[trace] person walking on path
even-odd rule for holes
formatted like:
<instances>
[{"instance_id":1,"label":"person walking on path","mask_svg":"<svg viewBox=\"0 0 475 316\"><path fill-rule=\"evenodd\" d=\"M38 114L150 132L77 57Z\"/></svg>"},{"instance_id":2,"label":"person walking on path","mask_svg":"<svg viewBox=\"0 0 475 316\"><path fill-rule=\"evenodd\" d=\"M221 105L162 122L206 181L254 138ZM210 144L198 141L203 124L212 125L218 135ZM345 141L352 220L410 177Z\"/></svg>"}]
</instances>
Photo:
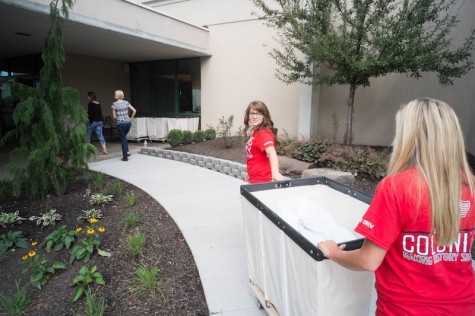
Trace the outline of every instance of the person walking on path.
<instances>
[{"instance_id":1,"label":"person walking on path","mask_svg":"<svg viewBox=\"0 0 475 316\"><path fill-rule=\"evenodd\" d=\"M377 296L376 315L437 315L441 316L458 315L475 316L475 278L471 257L471 249L475 233L474 178L467 161L463 137L457 116L451 107L442 101L429 98L419 98L402 106L396 116L396 130L387 177L382 180L375 191L375 195L366 213L354 230L367 238L360 249L344 252L344 245L339 246L333 241L324 241L317 244L326 257L351 270L375 271Z\"/></svg>"},{"instance_id":2,"label":"person walking on path","mask_svg":"<svg viewBox=\"0 0 475 316\"><path fill-rule=\"evenodd\" d=\"M276 144L276 140L277 130L274 125L267 107L262 101L252 101L248 106L245 113L243 134L247 136L248 131L252 131L250 138L246 143L247 165L247 176L250 183L268 182L274 180L284 180L283 176L279 173L279 163L277 153L275 148Z\"/></svg>"},{"instance_id":3,"label":"person walking on path","mask_svg":"<svg viewBox=\"0 0 475 316\"><path fill-rule=\"evenodd\" d=\"M106 147L106 143L105 139L103 135L103 118L101 106L97 99L96 93L92 91L87 93L89 102L88 105L88 112L87 110L89 121L87 127L87 139L88 143L91 143L92 133L94 131L101 145L102 149L102 155L107 155L108 153Z\"/></svg>"},{"instance_id":4,"label":"person walking on path","mask_svg":"<svg viewBox=\"0 0 475 316\"><path fill-rule=\"evenodd\" d=\"M112 111L112 116L114 120L117 120L117 128L119 135L123 154L122 161L128 161L128 142L126 137L131 127L131 119L135 117L136 110L128 101L124 100L124 94L122 90L116 90L114 94L114 98L116 101L111 105ZM129 109L133 113L129 117Z\"/></svg>"}]
</instances>

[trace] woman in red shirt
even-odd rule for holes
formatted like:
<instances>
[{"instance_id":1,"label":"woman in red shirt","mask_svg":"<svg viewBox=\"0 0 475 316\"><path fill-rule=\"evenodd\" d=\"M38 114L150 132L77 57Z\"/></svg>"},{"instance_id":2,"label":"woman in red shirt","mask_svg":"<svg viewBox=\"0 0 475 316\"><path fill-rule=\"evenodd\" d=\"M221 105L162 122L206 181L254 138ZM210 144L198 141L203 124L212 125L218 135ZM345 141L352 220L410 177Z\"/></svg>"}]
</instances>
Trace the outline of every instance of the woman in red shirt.
<instances>
[{"instance_id":1,"label":"woman in red shirt","mask_svg":"<svg viewBox=\"0 0 475 316\"><path fill-rule=\"evenodd\" d=\"M317 245L326 257L352 270L375 271L376 282L375 287L378 295L376 315L429 315L448 316L456 315L475 316L475 277L472 265L471 248L475 233L474 180L467 162L463 137L457 116L450 106L441 101L422 97L402 106L396 116L396 132L387 177L378 185L374 198L355 231L366 237L361 249L343 252L344 245L338 247L334 241L323 241Z\"/></svg>"},{"instance_id":2,"label":"woman in red shirt","mask_svg":"<svg viewBox=\"0 0 475 316\"><path fill-rule=\"evenodd\" d=\"M253 132L246 144L248 181L251 183L268 182L274 180L283 180L283 176L279 173L279 163L277 153L275 147L277 130L274 126L266 105L260 101L252 101L248 106L245 113L244 122L244 128L243 132L246 137L249 130Z\"/></svg>"}]
</instances>

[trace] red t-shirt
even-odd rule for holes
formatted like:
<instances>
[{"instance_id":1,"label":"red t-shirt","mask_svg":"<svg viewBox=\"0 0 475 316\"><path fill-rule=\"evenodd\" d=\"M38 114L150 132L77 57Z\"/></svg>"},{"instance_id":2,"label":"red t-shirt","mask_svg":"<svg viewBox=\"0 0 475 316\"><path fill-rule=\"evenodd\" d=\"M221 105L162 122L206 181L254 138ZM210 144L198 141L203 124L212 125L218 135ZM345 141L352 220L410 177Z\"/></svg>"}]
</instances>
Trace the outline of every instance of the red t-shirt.
<instances>
[{"instance_id":1,"label":"red t-shirt","mask_svg":"<svg viewBox=\"0 0 475 316\"><path fill-rule=\"evenodd\" d=\"M430 201L427 186L422 186L420 200L417 185L418 177L414 168L396 175L388 177L381 182L377 189L372 203L355 230L379 246L387 250L387 254L379 268L375 272L378 297L376 315L392 315L396 316L415 315L428 315L447 316L458 315L471 316L475 315L475 275L472 267L471 248L474 237L475 218L474 199L470 194L469 189L464 187L460 204L461 223L459 236L453 245L446 247L437 245L434 235L430 233L431 227Z\"/></svg>"},{"instance_id":2,"label":"red t-shirt","mask_svg":"<svg viewBox=\"0 0 475 316\"><path fill-rule=\"evenodd\" d=\"M247 163L247 171L250 183L268 182L272 180L272 174L269 159L266 154L265 149L272 146L275 146L275 139L271 130L267 129L261 130L254 130L250 138L246 143Z\"/></svg>"}]
</instances>

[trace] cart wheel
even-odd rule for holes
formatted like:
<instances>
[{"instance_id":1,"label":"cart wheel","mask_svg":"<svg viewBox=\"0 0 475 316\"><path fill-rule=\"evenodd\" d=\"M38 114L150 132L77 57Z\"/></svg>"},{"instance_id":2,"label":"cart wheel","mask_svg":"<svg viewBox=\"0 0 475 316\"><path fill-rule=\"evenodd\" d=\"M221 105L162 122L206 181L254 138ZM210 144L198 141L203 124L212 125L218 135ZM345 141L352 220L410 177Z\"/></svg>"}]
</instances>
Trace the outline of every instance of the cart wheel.
<instances>
[{"instance_id":1,"label":"cart wheel","mask_svg":"<svg viewBox=\"0 0 475 316\"><path fill-rule=\"evenodd\" d=\"M264 308L259 300L257 300L257 305L258 309L262 310Z\"/></svg>"}]
</instances>

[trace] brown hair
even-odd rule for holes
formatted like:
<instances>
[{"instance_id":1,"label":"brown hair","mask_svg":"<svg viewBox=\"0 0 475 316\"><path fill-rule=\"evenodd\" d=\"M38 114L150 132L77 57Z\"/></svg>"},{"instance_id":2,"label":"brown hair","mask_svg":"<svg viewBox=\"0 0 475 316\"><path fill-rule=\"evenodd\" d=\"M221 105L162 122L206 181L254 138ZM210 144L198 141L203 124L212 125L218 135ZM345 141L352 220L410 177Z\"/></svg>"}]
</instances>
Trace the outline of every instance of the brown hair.
<instances>
[{"instance_id":1,"label":"brown hair","mask_svg":"<svg viewBox=\"0 0 475 316\"><path fill-rule=\"evenodd\" d=\"M278 144L277 135L277 129L275 128L268 109L264 102L256 100L250 102L245 112L244 121L244 125L243 134L246 136L249 129L250 128L249 123L249 114L251 110L253 110L262 114L263 114L263 120L261 124L258 128L258 130L267 129L271 130L274 135L276 145Z\"/></svg>"}]
</instances>

